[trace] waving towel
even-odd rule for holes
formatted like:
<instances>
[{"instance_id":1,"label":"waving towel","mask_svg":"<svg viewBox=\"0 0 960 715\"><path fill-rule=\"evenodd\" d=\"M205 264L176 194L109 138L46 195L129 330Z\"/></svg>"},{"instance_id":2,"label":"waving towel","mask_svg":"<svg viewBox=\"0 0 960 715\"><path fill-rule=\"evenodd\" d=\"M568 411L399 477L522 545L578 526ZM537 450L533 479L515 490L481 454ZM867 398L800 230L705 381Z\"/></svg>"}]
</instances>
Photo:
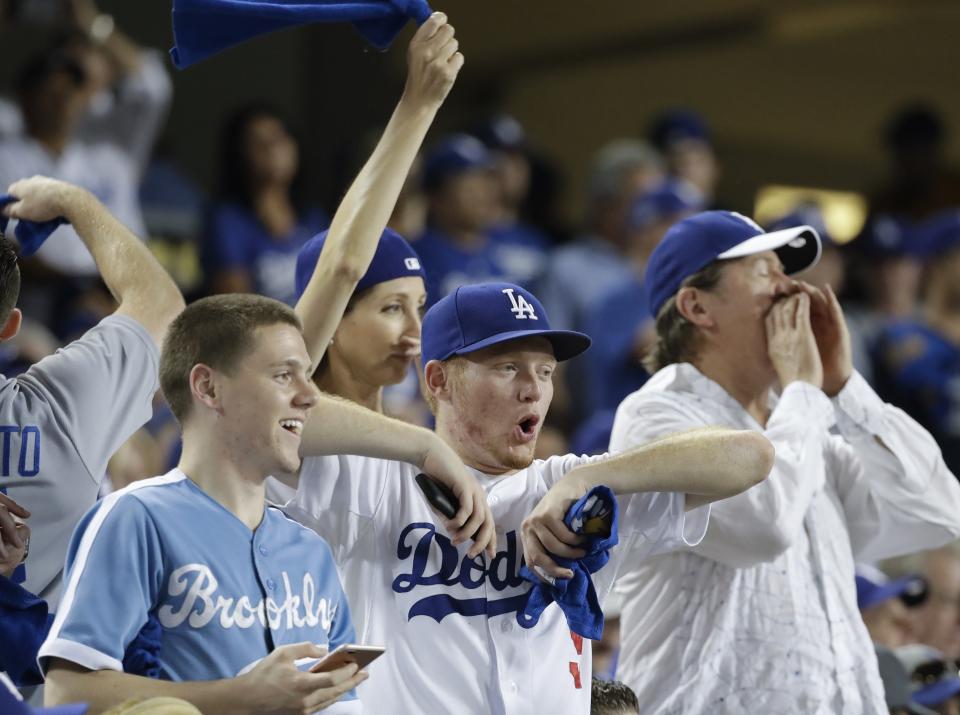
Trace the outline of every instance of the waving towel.
<instances>
[{"instance_id":1,"label":"waving towel","mask_svg":"<svg viewBox=\"0 0 960 715\"><path fill-rule=\"evenodd\" d=\"M521 567L520 575L534 584L528 595L527 605L517 614L518 623L527 629L535 626L543 612L555 600L566 617L570 629L582 637L595 640L601 637L604 621L597 594L590 575L604 566L609 559L609 550L618 543L618 503L612 489L601 485L594 488L569 508L564 520L568 528L575 533L587 537L581 547L587 552L583 558L576 560L552 556L558 565L573 571L574 575L571 579L556 579L549 584L525 565Z\"/></svg>"},{"instance_id":2,"label":"waving towel","mask_svg":"<svg viewBox=\"0 0 960 715\"><path fill-rule=\"evenodd\" d=\"M55 229L67 222L65 218L60 217L44 222L36 222L24 220L18 220L14 234L20 245L20 255L29 256L35 253ZM10 194L2 194L0 198L0 208L19 200ZM0 233L5 233L8 223L8 218L0 214Z\"/></svg>"},{"instance_id":3,"label":"waving towel","mask_svg":"<svg viewBox=\"0 0 960 715\"><path fill-rule=\"evenodd\" d=\"M364 37L381 50L387 49L410 18L421 24L430 16L431 10L426 0L173 0L174 47L169 51L175 65L183 69L225 49L257 36L291 27L322 22L351 22Z\"/></svg>"}]
</instances>

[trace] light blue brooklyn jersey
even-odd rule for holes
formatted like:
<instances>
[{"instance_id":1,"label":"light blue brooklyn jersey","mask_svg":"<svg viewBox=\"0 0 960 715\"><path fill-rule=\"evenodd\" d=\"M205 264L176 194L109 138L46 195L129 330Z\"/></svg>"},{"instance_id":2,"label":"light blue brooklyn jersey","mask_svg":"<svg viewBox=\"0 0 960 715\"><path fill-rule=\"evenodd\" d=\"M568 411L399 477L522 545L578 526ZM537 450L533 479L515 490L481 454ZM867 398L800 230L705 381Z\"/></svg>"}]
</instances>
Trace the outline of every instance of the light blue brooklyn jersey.
<instances>
[{"instance_id":1,"label":"light blue brooklyn jersey","mask_svg":"<svg viewBox=\"0 0 960 715\"><path fill-rule=\"evenodd\" d=\"M308 641L334 649L339 644L355 642L353 625L331 551L323 539L270 507L254 532L176 469L163 476L138 482L103 499L85 515L72 538L67 558L64 594L52 629L40 652L41 664L46 667L49 657L62 658L92 670L109 669L121 671L124 652L153 613L162 627L159 661L161 677L175 682L231 678L246 670L279 646ZM328 712L360 712L353 691Z\"/></svg>"}]
</instances>

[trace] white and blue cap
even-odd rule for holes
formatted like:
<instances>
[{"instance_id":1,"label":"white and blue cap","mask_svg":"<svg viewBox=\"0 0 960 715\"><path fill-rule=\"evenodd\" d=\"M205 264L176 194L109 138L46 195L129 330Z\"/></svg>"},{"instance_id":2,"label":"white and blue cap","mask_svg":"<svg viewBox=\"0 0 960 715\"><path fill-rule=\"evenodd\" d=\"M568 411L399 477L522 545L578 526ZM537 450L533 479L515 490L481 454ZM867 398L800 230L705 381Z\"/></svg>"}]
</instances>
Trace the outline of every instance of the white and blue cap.
<instances>
[{"instance_id":1,"label":"white and blue cap","mask_svg":"<svg viewBox=\"0 0 960 715\"><path fill-rule=\"evenodd\" d=\"M423 318L421 334L422 357L424 365L432 360L445 360L457 355L463 355L507 341L532 337L544 337L552 343L555 359L562 361L575 357L589 348L591 341L587 335L575 331L550 329L546 312L537 298L524 288L510 283L485 283L459 287L430 308Z\"/></svg>"},{"instance_id":2,"label":"white and blue cap","mask_svg":"<svg viewBox=\"0 0 960 715\"><path fill-rule=\"evenodd\" d=\"M909 575L896 579L891 579L878 568L864 564L857 564L855 574L858 608L862 610L875 606L892 599L899 598L908 606L918 605L926 599L928 588L925 579L919 575Z\"/></svg>"},{"instance_id":3,"label":"white and blue cap","mask_svg":"<svg viewBox=\"0 0 960 715\"><path fill-rule=\"evenodd\" d=\"M672 226L650 256L645 273L645 284L651 313L656 317L663 305L680 290L684 281L714 261L739 258L771 250L775 251L783 264L785 273L789 275L798 273L815 265L820 257L822 248L819 235L812 226L803 225L767 233L752 220L738 213L725 211L705 211L686 218Z\"/></svg>"},{"instance_id":4,"label":"white and blue cap","mask_svg":"<svg viewBox=\"0 0 960 715\"><path fill-rule=\"evenodd\" d=\"M367 270L354 289L355 294L380 283L399 278L414 277L426 278L417 253L403 237L391 229L386 228L381 235L376 250ZM329 232L325 230L312 238L302 246L298 254L295 273L295 292L298 299L302 295L314 272Z\"/></svg>"},{"instance_id":5,"label":"white and blue cap","mask_svg":"<svg viewBox=\"0 0 960 715\"><path fill-rule=\"evenodd\" d=\"M947 659L943 653L929 646L921 644L911 644L894 649L894 653L911 676L911 699L914 703L930 708L936 708L956 696L960 695L960 666L954 661Z\"/></svg>"}]
</instances>

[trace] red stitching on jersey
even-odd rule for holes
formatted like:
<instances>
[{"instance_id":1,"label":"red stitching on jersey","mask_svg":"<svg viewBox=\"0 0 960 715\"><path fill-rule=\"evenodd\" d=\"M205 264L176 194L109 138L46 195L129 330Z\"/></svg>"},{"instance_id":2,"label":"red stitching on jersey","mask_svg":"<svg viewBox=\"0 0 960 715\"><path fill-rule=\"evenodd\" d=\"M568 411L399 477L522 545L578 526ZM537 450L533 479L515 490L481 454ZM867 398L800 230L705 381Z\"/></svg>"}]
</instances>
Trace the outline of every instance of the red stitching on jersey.
<instances>
[{"instance_id":1,"label":"red stitching on jersey","mask_svg":"<svg viewBox=\"0 0 960 715\"><path fill-rule=\"evenodd\" d=\"M579 666L576 662L569 662L569 669L574 681L574 685L575 689L582 689L581 676Z\"/></svg>"},{"instance_id":2,"label":"red stitching on jersey","mask_svg":"<svg viewBox=\"0 0 960 715\"><path fill-rule=\"evenodd\" d=\"M578 655L582 655L583 641L583 637L577 634L570 630L570 635Z\"/></svg>"}]
</instances>

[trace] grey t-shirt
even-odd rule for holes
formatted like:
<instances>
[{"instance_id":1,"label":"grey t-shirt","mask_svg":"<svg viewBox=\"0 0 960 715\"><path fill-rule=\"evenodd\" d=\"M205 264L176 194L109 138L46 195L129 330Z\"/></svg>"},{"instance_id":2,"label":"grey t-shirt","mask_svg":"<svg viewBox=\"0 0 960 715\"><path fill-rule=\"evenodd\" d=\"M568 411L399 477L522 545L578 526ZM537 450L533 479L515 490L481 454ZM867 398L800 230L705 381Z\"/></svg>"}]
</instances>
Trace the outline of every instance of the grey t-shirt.
<instances>
[{"instance_id":1,"label":"grey t-shirt","mask_svg":"<svg viewBox=\"0 0 960 715\"><path fill-rule=\"evenodd\" d=\"M152 398L158 387L159 351L147 330L133 318L111 315L80 338L37 363L17 378L0 378L0 487L30 511L31 540L24 587L46 599L54 612L59 602L62 573L69 540L78 521L95 501L110 457L152 414Z\"/></svg>"}]
</instances>

